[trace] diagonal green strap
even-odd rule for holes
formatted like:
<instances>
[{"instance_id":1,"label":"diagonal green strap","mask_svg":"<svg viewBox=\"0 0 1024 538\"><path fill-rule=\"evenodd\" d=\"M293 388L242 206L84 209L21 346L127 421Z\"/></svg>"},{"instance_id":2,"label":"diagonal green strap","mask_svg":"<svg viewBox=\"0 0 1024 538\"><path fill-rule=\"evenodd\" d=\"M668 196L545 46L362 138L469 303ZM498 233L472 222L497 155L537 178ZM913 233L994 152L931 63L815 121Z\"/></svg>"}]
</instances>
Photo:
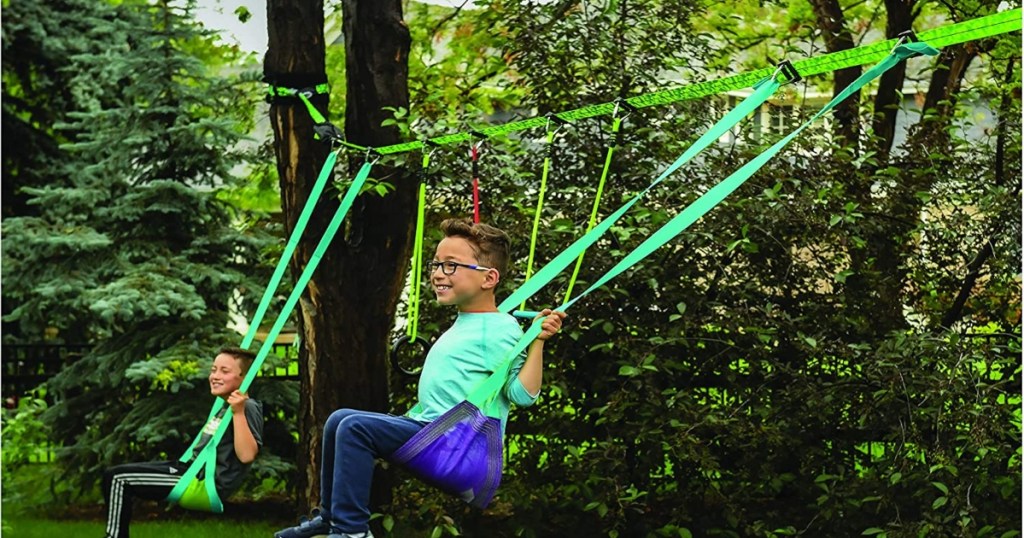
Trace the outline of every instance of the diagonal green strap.
<instances>
[{"instance_id":1,"label":"diagonal green strap","mask_svg":"<svg viewBox=\"0 0 1024 538\"><path fill-rule=\"evenodd\" d=\"M587 228L585 233L589 233L595 227L602 197L616 145L616 139L622 122L622 118L615 115L613 119L612 128L612 142L609 146L597 189ZM572 294L574 286L582 265L585 254L585 250L580 252L578 257L567 288L564 301L568 301ZM521 308L525 309L525 305Z\"/></svg>"},{"instance_id":2,"label":"diagonal green strap","mask_svg":"<svg viewBox=\"0 0 1024 538\"><path fill-rule=\"evenodd\" d=\"M672 239L709 211L746 181L807 127L866 84L908 57L920 54L934 56L939 52L924 42L900 45L884 60L864 73L809 120L701 196L653 234L608 271L586 290L556 310L566 311L583 297L604 285ZM466 399L483 409L490 409L507 380L511 366L517 358L540 333L542 324L538 318L508 354L500 367Z\"/></svg>"},{"instance_id":3,"label":"diagonal green strap","mask_svg":"<svg viewBox=\"0 0 1024 538\"><path fill-rule=\"evenodd\" d=\"M355 199L359 195L373 165L367 161L361 168L346 191L338 208L290 294L280 314L262 344L239 389L242 392L246 392L258 373L262 364L270 352L276 339L305 290L320 261L344 220ZM231 421L232 411L228 406L216 432L167 497L168 502L177 502L188 485L197 475L201 466L216 458L216 448ZM218 398L213 407L218 410L226 406L226 402Z\"/></svg>"},{"instance_id":4,"label":"diagonal green strap","mask_svg":"<svg viewBox=\"0 0 1024 538\"><path fill-rule=\"evenodd\" d=\"M240 345L242 349L247 349L251 344L275 295L289 263L309 220L312 213L331 175L338 157L339 149L329 154L314 184L276 267L260 301L252 319L249 324L249 328ZM201 436L197 436L179 459L183 462L189 462ZM209 421L217 414L221 407L218 399L213 406L204 424ZM286 317L289 313L282 312Z\"/></svg>"},{"instance_id":5,"label":"diagonal green strap","mask_svg":"<svg viewBox=\"0 0 1024 538\"><path fill-rule=\"evenodd\" d=\"M716 123L646 188L563 251L537 272L534 278L522 285L499 305L499 311L507 312L536 293L594 243L620 218L636 203L661 182L731 129L762 104L776 92L782 83L772 77L760 82L754 92Z\"/></svg>"},{"instance_id":6,"label":"diagonal green strap","mask_svg":"<svg viewBox=\"0 0 1024 538\"><path fill-rule=\"evenodd\" d=\"M548 129L547 138L547 151L543 161L542 175L534 217L530 241L527 266L524 281L528 281L531 278L541 216L547 188L547 183L552 155L554 138L559 128L552 130ZM526 308L524 300L521 306L522 310Z\"/></svg>"},{"instance_id":7,"label":"diagonal green strap","mask_svg":"<svg viewBox=\"0 0 1024 538\"><path fill-rule=\"evenodd\" d=\"M584 296L603 285L641 260L676 236L709 211L740 186L790 142L814 122L866 84L908 57L920 54L932 56L939 54L937 50L922 42L902 45L896 48L890 56L863 74L827 104L809 120L721 182L710 189L652 235L582 293L563 306L568 307Z\"/></svg>"},{"instance_id":8,"label":"diagonal green strap","mask_svg":"<svg viewBox=\"0 0 1024 538\"><path fill-rule=\"evenodd\" d=\"M919 38L939 47L981 39L992 36L1020 30L1022 26L1022 11L1020 7L968 21L947 25L919 33ZM719 79L629 98L627 102L637 108L657 106L714 95L748 87L772 73L773 68L765 68ZM883 60L900 41L895 38L856 48L797 61L792 64L803 77L830 72L852 66L871 64ZM548 119L544 117L535 117L524 120L477 129L478 133L490 137L504 136L514 132L543 127ZM571 121L612 114L615 108L613 101L558 113L557 117L563 120ZM435 145L447 145L465 143L474 139L474 135L470 131L432 138L429 142ZM377 148L379 154L386 155L422 149L425 142L416 141Z\"/></svg>"}]
</instances>

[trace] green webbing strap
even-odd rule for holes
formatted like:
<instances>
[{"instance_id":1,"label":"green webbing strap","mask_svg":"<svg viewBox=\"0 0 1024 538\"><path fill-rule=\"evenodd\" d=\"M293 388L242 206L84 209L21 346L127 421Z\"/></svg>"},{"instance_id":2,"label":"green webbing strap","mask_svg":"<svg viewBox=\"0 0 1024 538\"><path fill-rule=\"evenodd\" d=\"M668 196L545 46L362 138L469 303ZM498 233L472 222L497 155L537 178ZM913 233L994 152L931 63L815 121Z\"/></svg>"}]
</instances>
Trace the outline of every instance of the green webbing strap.
<instances>
[{"instance_id":1,"label":"green webbing strap","mask_svg":"<svg viewBox=\"0 0 1024 538\"><path fill-rule=\"evenodd\" d=\"M425 229L426 186L425 181L426 172L429 165L430 155L424 152L421 171L422 176L418 192L417 215L415 237L413 249L414 254L412 271L413 275L409 291L409 314L410 322L406 333L410 341L415 340L418 334L418 325L420 294L423 270L423 244Z\"/></svg>"},{"instance_id":2,"label":"green webbing strap","mask_svg":"<svg viewBox=\"0 0 1024 538\"><path fill-rule=\"evenodd\" d=\"M533 295L570 264L591 245L597 241L605 232L635 204L665 179L739 123L748 115L754 111L776 92L782 83L773 76L758 83L753 93L741 102L707 131L674 162L661 173L651 184L554 258L536 273L532 279L522 285L499 305L499 310L507 312Z\"/></svg>"},{"instance_id":3,"label":"green webbing strap","mask_svg":"<svg viewBox=\"0 0 1024 538\"><path fill-rule=\"evenodd\" d=\"M547 151L543 161L542 176L538 196L531 234L527 266L524 280L527 281L531 278L540 222L544 201L546 194L547 181L552 155L554 138L560 126L553 130L549 129L547 135ZM525 299L521 305L521 309L526 309Z\"/></svg>"},{"instance_id":4,"label":"green webbing strap","mask_svg":"<svg viewBox=\"0 0 1024 538\"><path fill-rule=\"evenodd\" d=\"M329 84L323 83L311 88L298 89L292 88L280 87L272 85L268 86L268 94L272 97L297 97L303 102L315 123L325 123L326 119L312 104L309 100L309 96L316 94L325 94L329 93Z\"/></svg>"},{"instance_id":5,"label":"green webbing strap","mask_svg":"<svg viewBox=\"0 0 1024 538\"><path fill-rule=\"evenodd\" d=\"M330 177L336 163L340 149L330 153L324 163L314 184L281 256L251 321L248 330L239 347L246 349L251 345L280 284L288 265L318 201ZM190 461L201 436L197 436L179 459L182 463ZM222 399L216 399L204 424L210 421L219 411L224 403ZM279 315L287 316L291 312L283 312Z\"/></svg>"},{"instance_id":6,"label":"green webbing strap","mask_svg":"<svg viewBox=\"0 0 1024 538\"><path fill-rule=\"evenodd\" d=\"M942 26L918 34L918 38L939 47L976 40L1021 29L1022 8L1016 8L969 21ZM685 100L690 100L749 87L759 80L771 75L773 68L766 68L746 73L664 91L627 98L627 102L637 108L663 105ZM853 66L875 63L884 59L895 46L900 43L900 39L891 39L852 49L818 56L792 63L799 73L805 77L829 72ZM544 117L535 117L524 120L477 129L478 133L489 137L502 136L514 132L543 127L548 119ZM571 121L612 114L615 108L616 102L608 102L555 114L562 120ZM473 140L474 135L471 131L431 138L430 143L438 145L460 144ZM424 142L414 141L375 149L384 155L406 152L423 148Z\"/></svg>"},{"instance_id":7,"label":"green webbing strap","mask_svg":"<svg viewBox=\"0 0 1024 538\"><path fill-rule=\"evenodd\" d=\"M245 393L258 373L262 364L270 352L277 338L309 282L317 267L357 196L359 195L372 167L372 163L366 162L361 168L346 191L338 208L301 274L274 324L262 344L258 353L240 386L239 391ZM220 502L216 495L214 473L217 446L231 423L232 410L227 406L217 430L198 456L193 460L188 469L167 497L168 502L177 502L189 485L196 477L200 468L205 465L207 469L205 477L208 493L212 491L211 502ZM225 402L218 398L213 407L225 407Z\"/></svg>"},{"instance_id":8,"label":"green webbing strap","mask_svg":"<svg viewBox=\"0 0 1024 538\"><path fill-rule=\"evenodd\" d=\"M556 309L564 312L582 298L605 284L643 259L679 234L712 209L728 195L738 188L807 127L866 84L908 57L921 54L933 56L939 52L924 42L898 45L887 58L864 73L805 123L706 192L648 238L583 292ZM531 326L512 350L508 353L502 365L466 399L483 409L489 409L495 406L493 402L507 381L508 373L514 361L542 331L539 318ZM576 254L575 245L566 251Z\"/></svg>"},{"instance_id":9,"label":"green webbing strap","mask_svg":"<svg viewBox=\"0 0 1024 538\"><path fill-rule=\"evenodd\" d=\"M623 119L616 114L613 114L612 131L612 142L608 148L591 213L588 221L588 225L585 233L592 231L596 224L601 200L612 160L613 153L616 146L616 139ZM580 271L585 254L585 249L580 252L570 279L565 296L564 301L568 301L571 296L577 278ZM525 305L521 308L525 309Z\"/></svg>"},{"instance_id":10,"label":"green webbing strap","mask_svg":"<svg viewBox=\"0 0 1024 538\"><path fill-rule=\"evenodd\" d=\"M331 133L332 141L349 148L368 152L370 148L351 143L343 139L340 131L323 116L310 101L308 98L315 94L325 94L329 93L329 84L323 83L311 88L298 89L292 88L280 87L271 85L268 89L268 94L272 97L298 97L302 102L316 125L316 131L321 127L328 127ZM316 133L315 138L320 139L320 133Z\"/></svg>"}]
</instances>

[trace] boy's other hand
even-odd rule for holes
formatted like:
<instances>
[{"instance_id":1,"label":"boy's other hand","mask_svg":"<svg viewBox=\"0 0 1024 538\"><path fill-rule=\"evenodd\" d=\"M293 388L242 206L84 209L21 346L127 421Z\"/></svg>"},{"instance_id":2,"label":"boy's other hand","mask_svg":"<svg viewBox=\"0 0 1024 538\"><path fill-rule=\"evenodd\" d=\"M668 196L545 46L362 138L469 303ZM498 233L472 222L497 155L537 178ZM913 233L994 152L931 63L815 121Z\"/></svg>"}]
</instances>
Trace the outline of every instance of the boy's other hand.
<instances>
[{"instance_id":1,"label":"boy's other hand","mask_svg":"<svg viewBox=\"0 0 1024 538\"><path fill-rule=\"evenodd\" d=\"M542 329L540 334L537 337L538 340L547 340L556 334L560 329L562 324L562 320L566 318L566 312L554 311L550 309L543 309L534 320L544 318L541 325Z\"/></svg>"},{"instance_id":2,"label":"boy's other hand","mask_svg":"<svg viewBox=\"0 0 1024 538\"><path fill-rule=\"evenodd\" d=\"M235 390L228 396L227 401L233 412L236 413L244 412L245 407L245 403L248 398L247 394L242 393L238 390Z\"/></svg>"}]
</instances>

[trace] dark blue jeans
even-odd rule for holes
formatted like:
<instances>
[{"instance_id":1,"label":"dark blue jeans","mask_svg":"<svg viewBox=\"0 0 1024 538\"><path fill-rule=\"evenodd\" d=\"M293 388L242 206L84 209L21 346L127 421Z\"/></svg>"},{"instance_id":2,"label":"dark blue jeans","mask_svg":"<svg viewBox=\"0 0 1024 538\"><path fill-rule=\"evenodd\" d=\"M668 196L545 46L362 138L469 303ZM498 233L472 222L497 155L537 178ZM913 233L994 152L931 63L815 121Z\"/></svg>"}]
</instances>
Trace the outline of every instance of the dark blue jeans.
<instances>
[{"instance_id":1,"label":"dark blue jeans","mask_svg":"<svg viewBox=\"0 0 1024 538\"><path fill-rule=\"evenodd\" d=\"M341 409L332 413L324 427L321 481L321 502L324 509L328 511L332 532L358 533L367 531L370 514L369 505L371 483L376 458L388 457L428 423L405 417L350 409Z\"/></svg>"}]
</instances>

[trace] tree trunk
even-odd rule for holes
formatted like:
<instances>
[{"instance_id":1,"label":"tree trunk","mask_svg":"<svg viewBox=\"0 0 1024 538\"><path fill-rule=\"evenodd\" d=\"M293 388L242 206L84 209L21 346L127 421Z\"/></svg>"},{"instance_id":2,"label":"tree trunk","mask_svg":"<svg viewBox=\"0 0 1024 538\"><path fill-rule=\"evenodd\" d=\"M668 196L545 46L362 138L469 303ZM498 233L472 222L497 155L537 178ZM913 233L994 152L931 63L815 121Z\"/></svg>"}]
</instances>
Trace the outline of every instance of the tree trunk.
<instances>
[{"instance_id":1,"label":"tree trunk","mask_svg":"<svg viewBox=\"0 0 1024 538\"><path fill-rule=\"evenodd\" d=\"M299 502L304 508L318 503L322 424L333 410L344 407L388 412L387 348L397 302L405 277L412 231L415 186L396 178L393 170L377 167L371 176L393 182L397 189L385 198L369 193L359 197L342 230L324 255L300 302L299 329L303 344L300 352L299 469ZM345 1L343 14L347 56L348 96L345 133L354 144L379 146L400 141L398 129L380 127L381 120L389 116L381 107L408 107L407 62L410 38L402 19L401 3L396 0L369 2ZM265 70L268 80L282 86L300 88L326 81L323 0L268 0L269 39ZM275 102L270 109L286 227L290 233L329 150L327 146L313 139L312 120L299 100ZM337 195L324 194L291 261L295 276L305 265L338 205ZM312 101L327 118L327 97L319 96ZM362 164L362 155L351 156L350 171Z\"/></svg>"},{"instance_id":2,"label":"tree trunk","mask_svg":"<svg viewBox=\"0 0 1024 538\"><path fill-rule=\"evenodd\" d=\"M902 104L903 96L902 91L906 73L906 62L901 62L880 76L879 89L875 99L874 110L873 133L878 139L878 153L880 162L884 162L892 148L894 140L897 114ZM903 31L910 30L914 21L913 8L916 0L885 0L887 19L886 36L889 40L896 37Z\"/></svg>"},{"instance_id":3,"label":"tree trunk","mask_svg":"<svg viewBox=\"0 0 1024 538\"><path fill-rule=\"evenodd\" d=\"M845 18L838 0L810 0L818 25L824 35L827 52L832 53L854 48L853 36L845 26ZM836 144L849 148L853 154L857 154L859 131L858 113L860 101L859 90L834 108ZM839 70L834 73L834 96L840 93L861 75L862 70L859 65Z\"/></svg>"}]
</instances>

